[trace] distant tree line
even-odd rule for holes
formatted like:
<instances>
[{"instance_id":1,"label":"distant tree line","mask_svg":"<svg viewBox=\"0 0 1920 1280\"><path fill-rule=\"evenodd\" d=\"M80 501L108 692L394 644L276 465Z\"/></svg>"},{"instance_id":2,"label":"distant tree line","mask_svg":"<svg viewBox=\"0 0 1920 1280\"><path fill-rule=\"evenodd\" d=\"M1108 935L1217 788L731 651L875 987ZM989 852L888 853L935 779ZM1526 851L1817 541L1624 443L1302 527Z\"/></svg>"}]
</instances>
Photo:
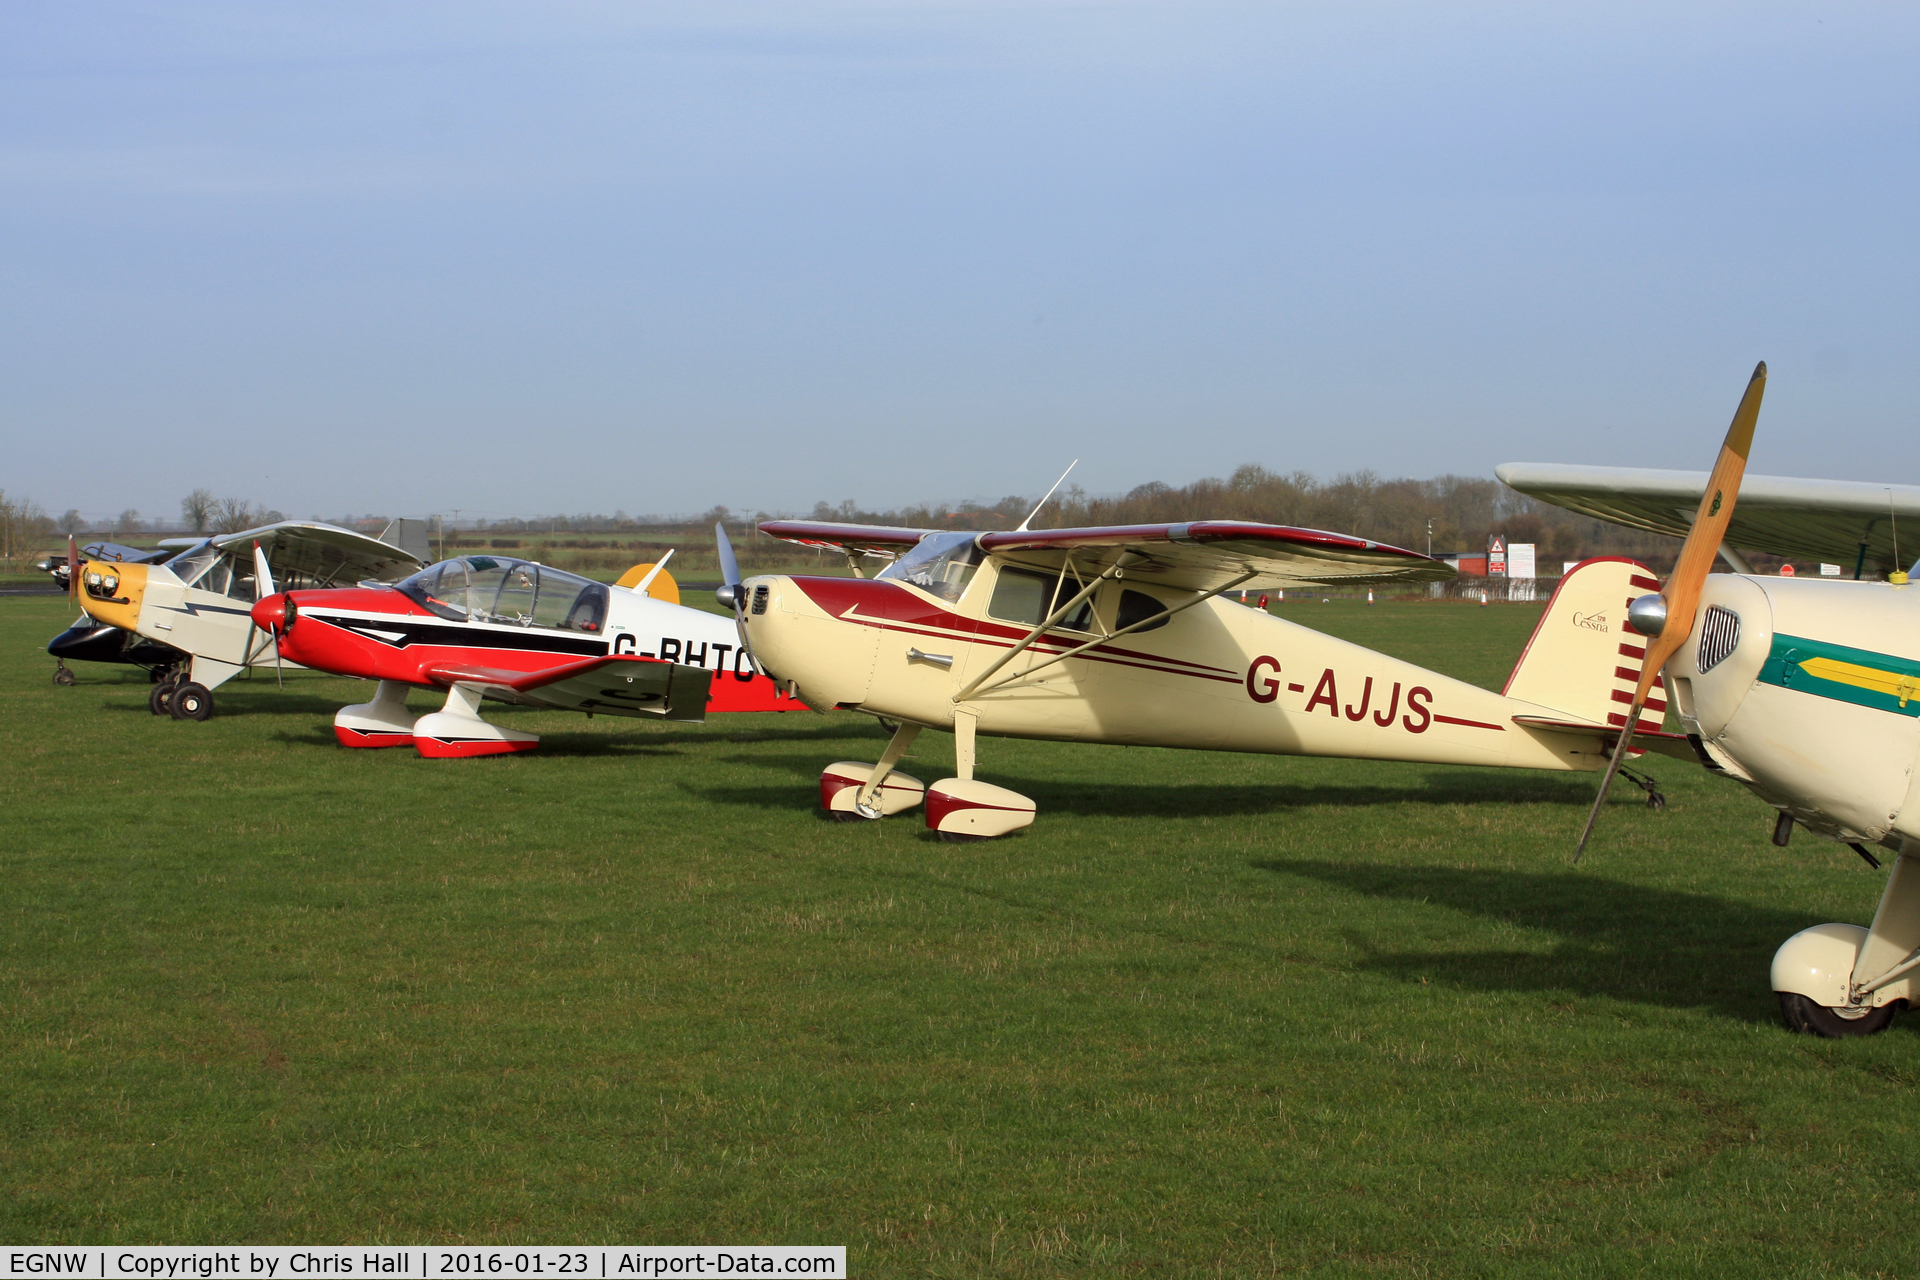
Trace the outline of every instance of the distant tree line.
<instances>
[{"instance_id":1,"label":"distant tree line","mask_svg":"<svg viewBox=\"0 0 1920 1280\"><path fill-rule=\"evenodd\" d=\"M1678 551L1678 539L1626 529L1538 502L1493 480L1447 474L1430 479L1387 479L1367 470L1322 479L1303 472L1280 473L1247 463L1225 478L1204 478L1180 487L1153 480L1119 495L1090 495L1078 486L1065 486L1034 519L1035 528L1220 519L1248 520L1349 533L1423 552L1483 551L1491 534L1536 546L1542 573L1557 574L1559 562L1597 555L1630 555L1664 572ZM549 539L586 534L669 537L672 543L709 538L717 521L746 533L759 521L790 513L739 512L717 505L696 516L577 513L570 515L486 517L448 512L433 517L435 545L478 545L468 538L545 535ZM821 520L967 530L1012 529L1033 509L1038 496L1009 495L995 502L922 503L882 510L864 508L852 500L815 503L810 515ZM144 533L229 533L286 519L282 512L199 488L180 500L181 521L147 520L130 508L111 523L111 532L125 538ZM86 522L75 509L52 521L36 503L0 496L0 554L9 557L41 551L54 533L108 532L107 525ZM328 521L377 534L390 520L386 515L346 513Z\"/></svg>"}]
</instances>

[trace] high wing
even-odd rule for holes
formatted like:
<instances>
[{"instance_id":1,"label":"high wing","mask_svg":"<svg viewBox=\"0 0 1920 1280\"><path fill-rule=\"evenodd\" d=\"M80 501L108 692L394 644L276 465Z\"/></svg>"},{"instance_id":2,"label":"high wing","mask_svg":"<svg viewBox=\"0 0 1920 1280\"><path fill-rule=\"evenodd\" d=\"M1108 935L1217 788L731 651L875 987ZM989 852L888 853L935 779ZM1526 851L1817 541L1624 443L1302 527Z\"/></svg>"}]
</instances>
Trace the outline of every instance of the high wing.
<instances>
[{"instance_id":1,"label":"high wing","mask_svg":"<svg viewBox=\"0 0 1920 1280\"><path fill-rule=\"evenodd\" d=\"M1205 591L1236 585L1248 590L1321 585L1371 585L1452 580L1453 567L1420 554L1368 540L1322 531L1249 522L1204 521L1186 523L987 533L978 540L982 549L1024 562L1060 566L1070 554L1075 566L1084 571L1103 571L1131 552L1125 572L1163 586Z\"/></svg>"},{"instance_id":2,"label":"high wing","mask_svg":"<svg viewBox=\"0 0 1920 1280\"><path fill-rule=\"evenodd\" d=\"M1870 563L1881 569L1905 567L1894 555L1895 521L1911 519L1906 561L1920 551L1920 486L1750 475L1744 477L1725 541L1741 550L1837 563L1857 577ZM1561 464L1509 463L1496 467L1496 475L1511 488L1537 499L1613 523L1683 538L1691 526L1707 482L1706 472Z\"/></svg>"},{"instance_id":3,"label":"high wing","mask_svg":"<svg viewBox=\"0 0 1920 1280\"><path fill-rule=\"evenodd\" d=\"M425 566L425 560L392 544L356 531L317 522L285 521L235 533L215 536L210 540L215 549L248 548L256 539L265 551L277 580L306 579L319 586L346 585L365 579L395 582Z\"/></svg>"},{"instance_id":4,"label":"high wing","mask_svg":"<svg viewBox=\"0 0 1920 1280\"><path fill-rule=\"evenodd\" d=\"M427 676L445 685L466 684L497 701L593 713L631 716L650 715L670 720L701 721L705 716L712 671L705 669L625 654L594 657L539 672L516 672L454 663L427 669Z\"/></svg>"},{"instance_id":5,"label":"high wing","mask_svg":"<svg viewBox=\"0 0 1920 1280\"><path fill-rule=\"evenodd\" d=\"M800 520L776 520L760 523L759 529L770 536L804 546L836 549L848 552L895 556L911 548L933 530Z\"/></svg>"}]
</instances>

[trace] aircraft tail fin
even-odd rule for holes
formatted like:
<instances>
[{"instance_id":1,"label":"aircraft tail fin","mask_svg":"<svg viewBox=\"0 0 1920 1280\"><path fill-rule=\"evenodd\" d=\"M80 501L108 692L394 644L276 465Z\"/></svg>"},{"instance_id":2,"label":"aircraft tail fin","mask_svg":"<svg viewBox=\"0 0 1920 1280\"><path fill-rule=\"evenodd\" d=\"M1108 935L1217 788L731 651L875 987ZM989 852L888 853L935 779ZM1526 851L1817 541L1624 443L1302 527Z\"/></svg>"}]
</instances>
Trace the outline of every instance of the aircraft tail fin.
<instances>
[{"instance_id":1,"label":"aircraft tail fin","mask_svg":"<svg viewBox=\"0 0 1920 1280\"><path fill-rule=\"evenodd\" d=\"M631 590L637 590L645 583L645 594L652 599L674 604L681 604L680 594L676 580L663 566L673 553L671 549L659 562L640 563L630 567L613 585Z\"/></svg>"},{"instance_id":2,"label":"aircraft tail fin","mask_svg":"<svg viewBox=\"0 0 1920 1280\"><path fill-rule=\"evenodd\" d=\"M1551 709L1571 719L1598 725L1625 726L1647 639L1627 625L1627 603L1660 588L1651 571L1635 561L1617 556L1583 561L1563 576L1503 690L1504 695ZM1658 731L1663 720L1667 696L1658 680L1636 731Z\"/></svg>"}]
</instances>

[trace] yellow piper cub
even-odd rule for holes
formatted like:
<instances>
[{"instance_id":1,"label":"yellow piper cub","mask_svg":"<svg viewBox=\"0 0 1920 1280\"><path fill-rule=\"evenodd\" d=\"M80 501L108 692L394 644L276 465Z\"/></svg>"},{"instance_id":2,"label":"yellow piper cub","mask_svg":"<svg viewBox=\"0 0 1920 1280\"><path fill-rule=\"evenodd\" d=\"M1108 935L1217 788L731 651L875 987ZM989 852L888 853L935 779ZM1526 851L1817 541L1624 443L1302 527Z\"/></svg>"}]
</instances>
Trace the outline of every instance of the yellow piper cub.
<instances>
[{"instance_id":1,"label":"yellow piper cub","mask_svg":"<svg viewBox=\"0 0 1920 1280\"><path fill-rule=\"evenodd\" d=\"M1482 689L1224 599L1225 591L1443 580L1452 569L1417 553L1321 531L1231 521L985 534L775 520L759 527L776 538L860 555L898 557L874 578L760 576L721 588L757 661L811 707L855 709L900 722L879 762L835 762L821 776L822 806L836 817L873 819L925 803L925 823L947 840L1004 836L1033 822L1032 800L974 778L976 735L1558 770L1598 771L1623 727L1645 641L1625 622L1628 599L1658 588L1646 568L1624 559L1588 560L1564 577L1502 693ZM954 733L958 776L926 786L894 768L924 727ZM1665 702L1653 702L1639 740L1643 749L1696 759L1684 737L1657 732Z\"/></svg>"}]
</instances>

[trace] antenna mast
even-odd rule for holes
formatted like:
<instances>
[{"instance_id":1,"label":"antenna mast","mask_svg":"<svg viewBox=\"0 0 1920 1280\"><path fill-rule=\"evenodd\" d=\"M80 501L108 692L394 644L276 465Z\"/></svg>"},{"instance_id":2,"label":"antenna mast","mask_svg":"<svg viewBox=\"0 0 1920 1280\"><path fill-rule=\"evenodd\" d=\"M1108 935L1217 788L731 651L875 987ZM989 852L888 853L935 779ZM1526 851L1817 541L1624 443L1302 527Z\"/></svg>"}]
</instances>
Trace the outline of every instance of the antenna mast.
<instances>
[{"instance_id":1,"label":"antenna mast","mask_svg":"<svg viewBox=\"0 0 1920 1280\"><path fill-rule=\"evenodd\" d=\"M1046 494L1017 528L1016 532L1028 531L1030 522L1046 504L1077 463L1079 459L1075 459L1056 481Z\"/></svg>"}]
</instances>

